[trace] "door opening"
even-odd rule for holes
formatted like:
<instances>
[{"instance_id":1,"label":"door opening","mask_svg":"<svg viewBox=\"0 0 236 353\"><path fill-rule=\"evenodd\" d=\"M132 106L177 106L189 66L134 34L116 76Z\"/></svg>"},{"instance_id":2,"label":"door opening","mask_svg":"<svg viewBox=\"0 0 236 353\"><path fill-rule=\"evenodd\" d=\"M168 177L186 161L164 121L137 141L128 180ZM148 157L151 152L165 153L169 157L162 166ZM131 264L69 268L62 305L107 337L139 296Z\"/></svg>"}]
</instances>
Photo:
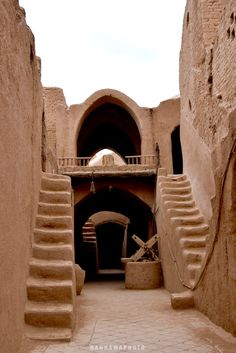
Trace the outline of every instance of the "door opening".
<instances>
[{"instance_id":1,"label":"door opening","mask_svg":"<svg viewBox=\"0 0 236 353\"><path fill-rule=\"evenodd\" d=\"M122 250L124 238L124 234L125 229L122 225L114 223L109 222L96 227L97 240L98 252L98 264L99 270L106 269L121 269L121 264Z\"/></svg>"}]
</instances>

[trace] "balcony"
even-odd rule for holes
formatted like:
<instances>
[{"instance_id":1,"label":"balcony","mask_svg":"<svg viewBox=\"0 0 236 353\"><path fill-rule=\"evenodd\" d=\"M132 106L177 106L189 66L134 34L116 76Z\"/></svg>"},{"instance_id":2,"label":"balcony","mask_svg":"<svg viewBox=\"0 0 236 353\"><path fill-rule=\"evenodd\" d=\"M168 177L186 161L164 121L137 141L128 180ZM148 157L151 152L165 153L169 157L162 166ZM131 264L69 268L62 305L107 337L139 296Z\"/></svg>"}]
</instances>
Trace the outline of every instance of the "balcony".
<instances>
[{"instance_id":1,"label":"balcony","mask_svg":"<svg viewBox=\"0 0 236 353\"><path fill-rule=\"evenodd\" d=\"M115 176L138 175L142 176L155 174L159 163L157 156L151 155L146 155L126 156L124 160L120 160L117 162L113 155L104 155L99 162L95 162L93 157L68 157L58 158L58 171L63 174L80 177L92 175L103 176Z\"/></svg>"}]
</instances>

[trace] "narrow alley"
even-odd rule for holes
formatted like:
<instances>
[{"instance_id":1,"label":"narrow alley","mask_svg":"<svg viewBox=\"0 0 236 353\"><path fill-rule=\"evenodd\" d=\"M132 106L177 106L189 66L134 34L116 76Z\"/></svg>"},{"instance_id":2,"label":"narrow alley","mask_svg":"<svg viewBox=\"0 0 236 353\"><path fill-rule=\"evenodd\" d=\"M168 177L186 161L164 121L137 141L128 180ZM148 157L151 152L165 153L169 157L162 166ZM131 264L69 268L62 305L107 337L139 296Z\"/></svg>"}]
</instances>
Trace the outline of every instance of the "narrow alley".
<instances>
[{"instance_id":1,"label":"narrow alley","mask_svg":"<svg viewBox=\"0 0 236 353\"><path fill-rule=\"evenodd\" d=\"M121 352L170 353L196 352L201 353L236 353L236 338L211 322L202 314L194 309L182 310L172 310L170 303L170 294L163 288L151 290L126 290L123 281L98 281L86 283L81 295L77 297L78 305L78 314L77 325L70 343L58 343L39 342L35 344L34 348L29 348L23 353L76 353L99 352L105 351L110 352Z\"/></svg>"}]
</instances>

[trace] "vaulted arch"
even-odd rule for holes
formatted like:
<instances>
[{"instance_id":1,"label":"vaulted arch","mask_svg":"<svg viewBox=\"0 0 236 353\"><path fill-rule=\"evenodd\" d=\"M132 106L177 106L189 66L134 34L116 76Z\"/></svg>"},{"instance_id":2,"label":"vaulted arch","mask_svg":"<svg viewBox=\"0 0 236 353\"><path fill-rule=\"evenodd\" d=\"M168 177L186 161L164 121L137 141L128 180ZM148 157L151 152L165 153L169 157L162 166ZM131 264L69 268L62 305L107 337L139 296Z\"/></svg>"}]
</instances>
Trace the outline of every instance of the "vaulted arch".
<instances>
[{"instance_id":1,"label":"vaulted arch","mask_svg":"<svg viewBox=\"0 0 236 353\"><path fill-rule=\"evenodd\" d=\"M105 101L97 106L92 110L88 114L84 120L78 134L77 143L77 156L91 156L100 150L106 148L111 149L120 154L123 158L128 155L137 155L141 154L141 137L137 126L132 116L125 108L114 102Z\"/></svg>"}]
</instances>

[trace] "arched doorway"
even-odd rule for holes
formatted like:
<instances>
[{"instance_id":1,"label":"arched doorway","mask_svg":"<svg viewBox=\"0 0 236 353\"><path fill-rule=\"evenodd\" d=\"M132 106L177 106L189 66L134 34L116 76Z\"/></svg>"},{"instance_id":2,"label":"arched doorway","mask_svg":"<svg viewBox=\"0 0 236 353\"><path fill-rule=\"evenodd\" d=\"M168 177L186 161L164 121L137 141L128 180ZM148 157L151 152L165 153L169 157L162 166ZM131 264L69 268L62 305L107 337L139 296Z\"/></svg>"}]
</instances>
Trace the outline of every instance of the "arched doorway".
<instances>
[{"instance_id":1,"label":"arched doorway","mask_svg":"<svg viewBox=\"0 0 236 353\"><path fill-rule=\"evenodd\" d=\"M100 211L115 212L125 216L130 220L130 222L127 228L127 250L126 254L129 258L137 249L137 244L132 240L132 235L135 234L145 241L152 235L153 229L154 218L150 207L135 195L123 189L106 187L98 190L95 194L91 193L77 204L75 206L75 254L76 262L80 264L83 267L89 267L88 260L88 256L84 248L82 232L84 224L91 216ZM124 237L124 227L113 221L105 223L97 227L98 245L102 249L100 259L101 263L101 267L105 268L120 267L120 259L122 252L122 248ZM109 249L113 249L114 259L111 259ZM95 270L90 268L90 272Z\"/></svg>"},{"instance_id":2,"label":"arched doorway","mask_svg":"<svg viewBox=\"0 0 236 353\"><path fill-rule=\"evenodd\" d=\"M129 218L119 213L102 211L96 213L90 217L90 221L93 222L95 229L96 233L98 256L98 267L99 271L106 269L110 270L116 273L123 267L121 263L121 258L127 256L127 233L130 222Z\"/></svg>"}]
</instances>

